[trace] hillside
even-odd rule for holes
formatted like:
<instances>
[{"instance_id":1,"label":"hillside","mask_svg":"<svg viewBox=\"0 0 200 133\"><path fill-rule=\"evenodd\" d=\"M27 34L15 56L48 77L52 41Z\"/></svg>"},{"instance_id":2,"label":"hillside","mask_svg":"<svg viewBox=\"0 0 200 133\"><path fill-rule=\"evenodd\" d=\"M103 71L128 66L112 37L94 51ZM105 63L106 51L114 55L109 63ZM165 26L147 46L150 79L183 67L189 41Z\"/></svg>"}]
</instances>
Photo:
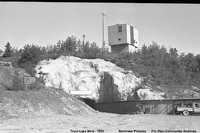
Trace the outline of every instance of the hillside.
<instances>
[{"instance_id":1,"label":"hillside","mask_svg":"<svg viewBox=\"0 0 200 133\"><path fill-rule=\"evenodd\" d=\"M18 50L14 48L10 50L9 57L4 58L0 57L0 60L8 61L12 62L13 67L18 68L23 68L26 72L32 76L35 76L35 69L39 62L44 64L38 64L46 68L41 70L48 74L49 81L46 80L46 86L53 86L57 88L61 87L69 92L69 88L80 90L82 89L91 90L103 90L98 88L103 88L109 91L109 86L111 85L112 90L119 90L119 92L115 91L114 99L107 99L108 101L117 100L133 99L137 97L135 92L137 91L140 99L153 99L158 96L161 99L160 95L165 98L198 98L200 91L200 54L195 55L191 53L186 54L184 53L179 54L177 48L171 48L167 49L165 46L161 46L154 42L148 46L144 45L136 51L132 53L125 53L113 54L109 52L107 48L99 48L95 42L91 43L88 42L82 43L73 36L68 38L65 40L59 40L57 44L44 47L26 44L22 49ZM68 62L61 59L60 56L72 56L78 58L80 62L84 62L86 64L81 65L77 62L70 61ZM99 70L99 66L106 61L108 61L104 64L113 64L107 68L105 66ZM99 92L95 92L91 98L98 101L99 95L98 97ZM113 71L108 68L113 68L112 66L116 66L117 69ZM57 72L57 63L59 68L63 72ZM122 84L122 80L128 80ZM55 71L48 70L48 67ZM107 84L105 79L109 79ZM96 59L96 62L91 61ZM87 88L89 86L93 86L94 88L91 87ZM74 83L72 85L71 79ZM72 69L72 72L68 71ZM17 77L15 81L18 81ZM67 64L62 64L64 62ZM131 75L130 77L126 75ZM131 79L129 83L129 78ZM66 66L67 72L65 69Z\"/></svg>"},{"instance_id":2,"label":"hillside","mask_svg":"<svg viewBox=\"0 0 200 133\"><path fill-rule=\"evenodd\" d=\"M95 113L96 112L83 102L72 96L66 93L65 91L61 90L57 90L50 88L45 87L43 84L39 83L39 89L38 86L34 86L35 88L31 90L24 89L23 82L23 76L25 75L29 75L22 69L18 69L10 67L4 66L0 66L0 75L1 73L0 83L1 87L0 88L0 118L8 118L24 116L32 117L37 116L50 116L58 114L69 115L87 115Z\"/></svg>"},{"instance_id":3,"label":"hillside","mask_svg":"<svg viewBox=\"0 0 200 133\"><path fill-rule=\"evenodd\" d=\"M0 90L10 90L12 88L13 90L18 87L22 86L23 82L23 76L30 75L28 74L27 74L25 70L21 68L16 68L8 66L4 66L0 65ZM21 89L19 88L18 88L19 90Z\"/></svg>"},{"instance_id":4,"label":"hillside","mask_svg":"<svg viewBox=\"0 0 200 133\"><path fill-rule=\"evenodd\" d=\"M4 117L7 118L11 117L28 116L49 116L58 114L69 115L88 115L96 112L89 107L83 102L80 101L66 93L60 90L54 91L47 90L33 91L20 91L16 92L12 91L2 91L1 89L0 94L0 102L1 100L0 107L0 117Z\"/></svg>"}]
</instances>

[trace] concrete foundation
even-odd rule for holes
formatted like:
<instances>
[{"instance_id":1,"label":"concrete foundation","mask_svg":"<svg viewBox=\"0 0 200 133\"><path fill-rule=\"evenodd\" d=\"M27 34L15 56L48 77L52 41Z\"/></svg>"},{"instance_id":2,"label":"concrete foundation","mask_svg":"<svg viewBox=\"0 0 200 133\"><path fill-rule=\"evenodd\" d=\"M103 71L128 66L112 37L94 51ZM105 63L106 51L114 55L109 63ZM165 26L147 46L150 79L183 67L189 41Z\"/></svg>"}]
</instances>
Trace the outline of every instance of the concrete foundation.
<instances>
[{"instance_id":1,"label":"concrete foundation","mask_svg":"<svg viewBox=\"0 0 200 133\"><path fill-rule=\"evenodd\" d=\"M121 45L117 44L119 45L112 45L111 48L111 52L116 54L119 53L126 52L127 53L134 52L136 49L134 46L126 44L119 44Z\"/></svg>"}]
</instances>

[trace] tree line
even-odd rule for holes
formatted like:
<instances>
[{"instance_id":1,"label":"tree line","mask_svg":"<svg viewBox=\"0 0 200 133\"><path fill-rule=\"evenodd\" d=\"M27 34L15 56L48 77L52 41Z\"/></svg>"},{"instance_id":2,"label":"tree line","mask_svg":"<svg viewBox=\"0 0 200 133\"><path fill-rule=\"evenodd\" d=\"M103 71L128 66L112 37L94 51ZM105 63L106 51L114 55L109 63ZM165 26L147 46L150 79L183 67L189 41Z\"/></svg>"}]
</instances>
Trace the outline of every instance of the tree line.
<instances>
[{"instance_id":1,"label":"tree line","mask_svg":"<svg viewBox=\"0 0 200 133\"><path fill-rule=\"evenodd\" d=\"M46 47L42 47L34 44L27 44L21 49L13 48L8 41L5 47L5 51L2 58L16 58L12 62L15 67L20 67L25 69L29 74L34 75L34 68L37 63L42 60L47 59L55 59L62 55L71 55L76 56L82 58L86 58L91 59L100 58L105 60L110 61L123 68L127 70L131 70L137 75L141 77L145 77L146 81L151 84L156 85L164 85L168 86L175 85L179 85L200 86L200 54L195 55L192 53L185 54L185 53L178 54L178 50L175 48L169 48L169 51L165 46L161 46L154 42L148 46L144 44L141 48L131 53L127 53L113 54L108 51L108 48L99 48L95 42L91 43L89 41L85 43L78 40L73 35L65 40L59 40L57 44L51 45L47 45Z\"/></svg>"},{"instance_id":2,"label":"tree line","mask_svg":"<svg viewBox=\"0 0 200 133\"><path fill-rule=\"evenodd\" d=\"M185 53L178 54L178 50L175 48L171 48L168 50L163 46L159 46L157 43L153 42L150 46L143 45L141 49L134 53L133 52L133 57L137 57L138 58L134 58L137 63L137 65L135 65L136 72L140 73L141 75L146 77L148 76L152 78L153 82L157 85L165 84L166 85L180 84L181 85L200 85L199 80L200 82L200 54L195 55L192 53L185 54Z\"/></svg>"},{"instance_id":3,"label":"tree line","mask_svg":"<svg viewBox=\"0 0 200 133\"><path fill-rule=\"evenodd\" d=\"M99 48L95 42L91 43L89 41L85 42L80 42L82 41L75 39L77 38L73 36L69 37L65 40L59 40L58 43L53 45L51 44L44 46L43 47L35 44L25 44L23 48L19 49L15 47L12 47L10 43L8 41L5 47L4 54L2 50L0 52L3 53L2 57L1 59L9 61L11 61L14 67L20 67L25 69L30 75L34 76L34 68L37 63L42 60L47 59L53 58L54 59L58 58L61 55L66 55L73 54L74 56L78 56L82 58L95 58L97 53L106 53L108 52L108 48Z\"/></svg>"}]
</instances>

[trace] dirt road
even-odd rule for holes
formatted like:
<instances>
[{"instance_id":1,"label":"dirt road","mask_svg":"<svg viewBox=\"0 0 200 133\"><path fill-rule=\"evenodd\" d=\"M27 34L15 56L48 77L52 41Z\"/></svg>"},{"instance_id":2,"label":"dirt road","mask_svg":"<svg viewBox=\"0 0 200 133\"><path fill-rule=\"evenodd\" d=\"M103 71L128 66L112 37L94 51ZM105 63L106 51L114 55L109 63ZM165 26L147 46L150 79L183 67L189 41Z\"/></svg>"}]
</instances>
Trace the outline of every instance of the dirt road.
<instances>
[{"instance_id":1,"label":"dirt road","mask_svg":"<svg viewBox=\"0 0 200 133\"><path fill-rule=\"evenodd\" d=\"M116 114L102 113L98 113L90 116L78 116L56 115L51 117L47 117L27 118L26 117L18 118L7 119L7 120L0 119L0 133L123 133L180 133L200 133L200 116L185 116L163 115L124 115Z\"/></svg>"}]
</instances>

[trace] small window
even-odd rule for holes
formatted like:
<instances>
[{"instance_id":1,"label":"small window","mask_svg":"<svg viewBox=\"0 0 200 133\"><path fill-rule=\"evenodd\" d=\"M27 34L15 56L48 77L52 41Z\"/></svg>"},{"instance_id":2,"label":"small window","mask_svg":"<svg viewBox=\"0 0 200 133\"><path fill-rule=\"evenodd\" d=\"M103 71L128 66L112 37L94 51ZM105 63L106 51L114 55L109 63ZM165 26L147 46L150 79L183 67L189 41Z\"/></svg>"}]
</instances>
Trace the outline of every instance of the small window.
<instances>
[{"instance_id":1,"label":"small window","mask_svg":"<svg viewBox=\"0 0 200 133\"><path fill-rule=\"evenodd\" d=\"M121 38L119 38L118 41L121 41Z\"/></svg>"},{"instance_id":2,"label":"small window","mask_svg":"<svg viewBox=\"0 0 200 133\"><path fill-rule=\"evenodd\" d=\"M118 26L118 32L122 32L122 26Z\"/></svg>"},{"instance_id":3,"label":"small window","mask_svg":"<svg viewBox=\"0 0 200 133\"><path fill-rule=\"evenodd\" d=\"M199 108L199 104L195 104L195 107L198 108Z\"/></svg>"}]
</instances>

